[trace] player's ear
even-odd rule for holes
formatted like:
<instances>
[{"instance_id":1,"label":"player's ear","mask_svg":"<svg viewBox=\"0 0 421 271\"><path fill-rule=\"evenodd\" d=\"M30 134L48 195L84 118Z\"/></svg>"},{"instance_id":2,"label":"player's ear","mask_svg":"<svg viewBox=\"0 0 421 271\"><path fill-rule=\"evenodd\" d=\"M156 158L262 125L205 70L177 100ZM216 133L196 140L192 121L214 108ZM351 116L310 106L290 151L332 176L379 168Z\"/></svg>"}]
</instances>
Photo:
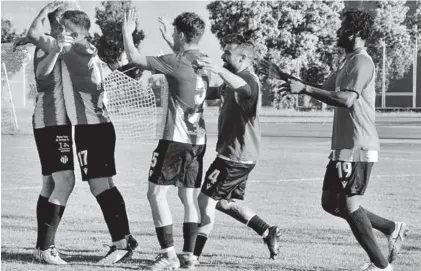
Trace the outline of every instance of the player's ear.
<instances>
[{"instance_id":1,"label":"player's ear","mask_svg":"<svg viewBox=\"0 0 421 271\"><path fill-rule=\"evenodd\" d=\"M180 40L186 41L185 40L185 34L182 32L178 32L178 33Z\"/></svg>"}]
</instances>

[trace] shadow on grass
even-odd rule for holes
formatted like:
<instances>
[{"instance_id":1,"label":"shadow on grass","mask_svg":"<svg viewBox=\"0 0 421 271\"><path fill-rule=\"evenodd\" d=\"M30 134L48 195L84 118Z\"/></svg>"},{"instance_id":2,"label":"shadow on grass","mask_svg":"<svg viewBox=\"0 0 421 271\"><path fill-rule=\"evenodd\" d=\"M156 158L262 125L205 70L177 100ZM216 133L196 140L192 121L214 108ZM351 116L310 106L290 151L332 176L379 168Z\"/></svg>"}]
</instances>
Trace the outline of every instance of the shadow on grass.
<instances>
[{"instance_id":1,"label":"shadow on grass","mask_svg":"<svg viewBox=\"0 0 421 271\"><path fill-rule=\"evenodd\" d=\"M220 270L234 269L241 270L274 270L291 271L295 271L299 270L304 271L332 271L332 269L324 267L304 267L299 265L295 266L290 263L279 263L275 264L261 263L252 263L248 264L244 262L242 263L230 261L223 261L219 262L207 262L201 263L198 267L198 271L202 270L206 270L210 268L216 268ZM335 268L335 271L347 270L348 269L342 268Z\"/></svg>"},{"instance_id":2,"label":"shadow on grass","mask_svg":"<svg viewBox=\"0 0 421 271\"><path fill-rule=\"evenodd\" d=\"M1 254L1 261L4 262L19 262L36 263L31 253L24 253L10 252L2 251Z\"/></svg>"}]
</instances>

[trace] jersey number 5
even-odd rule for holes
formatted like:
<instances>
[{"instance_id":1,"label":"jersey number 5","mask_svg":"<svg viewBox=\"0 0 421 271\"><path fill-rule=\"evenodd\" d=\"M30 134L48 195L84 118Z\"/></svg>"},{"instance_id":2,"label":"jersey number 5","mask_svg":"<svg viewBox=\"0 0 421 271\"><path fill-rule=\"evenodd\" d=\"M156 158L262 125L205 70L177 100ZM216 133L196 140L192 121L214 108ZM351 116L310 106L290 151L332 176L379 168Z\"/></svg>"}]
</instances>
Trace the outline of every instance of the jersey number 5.
<instances>
[{"instance_id":1,"label":"jersey number 5","mask_svg":"<svg viewBox=\"0 0 421 271\"><path fill-rule=\"evenodd\" d=\"M155 152L153 152L153 154L151 164L151 168L149 174L150 177L153 173L153 170L157 163L157 158L158 160L159 153Z\"/></svg>"},{"instance_id":2,"label":"jersey number 5","mask_svg":"<svg viewBox=\"0 0 421 271\"><path fill-rule=\"evenodd\" d=\"M352 164L349 162L337 162L336 165L336 167L338 171L338 175L341 180L343 177L346 178L350 177L352 173Z\"/></svg>"}]
</instances>

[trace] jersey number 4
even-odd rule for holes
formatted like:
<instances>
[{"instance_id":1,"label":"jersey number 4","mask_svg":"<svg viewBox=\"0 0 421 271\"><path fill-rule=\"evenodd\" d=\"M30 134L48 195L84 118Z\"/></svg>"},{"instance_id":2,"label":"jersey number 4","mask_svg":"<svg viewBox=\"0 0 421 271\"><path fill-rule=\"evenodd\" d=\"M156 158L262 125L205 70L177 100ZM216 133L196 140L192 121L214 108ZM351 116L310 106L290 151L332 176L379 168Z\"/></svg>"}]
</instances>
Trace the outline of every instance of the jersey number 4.
<instances>
[{"instance_id":1,"label":"jersey number 4","mask_svg":"<svg viewBox=\"0 0 421 271\"><path fill-rule=\"evenodd\" d=\"M207 189L208 189L214 185L217 181L218 177L220 173L220 171L216 169L210 174L209 173L208 180L211 182L207 183Z\"/></svg>"}]
</instances>

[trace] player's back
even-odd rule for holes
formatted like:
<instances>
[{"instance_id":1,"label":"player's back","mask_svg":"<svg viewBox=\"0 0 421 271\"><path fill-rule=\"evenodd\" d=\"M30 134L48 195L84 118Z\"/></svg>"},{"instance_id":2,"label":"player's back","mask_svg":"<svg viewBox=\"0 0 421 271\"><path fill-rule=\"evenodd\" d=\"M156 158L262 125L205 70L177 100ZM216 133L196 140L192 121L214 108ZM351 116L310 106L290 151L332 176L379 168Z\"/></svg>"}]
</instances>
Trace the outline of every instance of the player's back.
<instances>
[{"instance_id":1,"label":"player's back","mask_svg":"<svg viewBox=\"0 0 421 271\"><path fill-rule=\"evenodd\" d=\"M96 48L90 44L85 47L76 44L67 52L60 56L66 65L66 69L63 69L63 73L64 94L67 111L72 124L76 125L87 124L96 124L110 122L105 106L103 103L104 90L102 82L104 77L101 61L97 55Z\"/></svg>"},{"instance_id":2,"label":"player's back","mask_svg":"<svg viewBox=\"0 0 421 271\"><path fill-rule=\"evenodd\" d=\"M69 124L66 112L63 91L60 61L58 61L55 65L52 72L45 76L39 77L35 76L37 92L36 100L33 117L33 128L36 129L51 126L65 125ZM48 54L41 49L37 47L34 53L34 71L36 72L38 65Z\"/></svg>"},{"instance_id":3,"label":"player's back","mask_svg":"<svg viewBox=\"0 0 421 271\"><path fill-rule=\"evenodd\" d=\"M182 53L165 55L158 57L147 57L148 69L156 73L161 73L165 75L168 82L168 97L168 102L165 119L163 124L164 126L162 138L166 140L184 143L202 145L206 143L206 133L205 122L203 116L204 103L209 82L207 74L202 69L195 69L193 63L204 55L198 50L189 50Z\"/></svg>"}]
</instances>

